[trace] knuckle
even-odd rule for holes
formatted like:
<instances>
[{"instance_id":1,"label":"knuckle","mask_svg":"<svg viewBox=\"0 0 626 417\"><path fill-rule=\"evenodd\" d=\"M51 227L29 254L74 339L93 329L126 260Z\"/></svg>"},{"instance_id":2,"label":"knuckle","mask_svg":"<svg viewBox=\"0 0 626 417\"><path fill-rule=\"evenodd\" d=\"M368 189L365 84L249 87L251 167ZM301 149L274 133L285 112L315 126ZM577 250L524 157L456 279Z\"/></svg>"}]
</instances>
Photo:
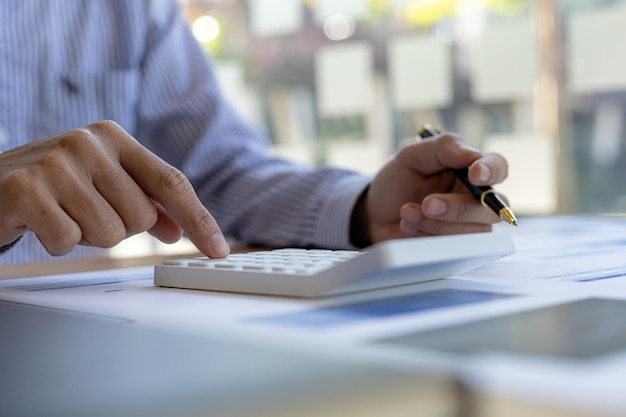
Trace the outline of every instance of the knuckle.
<instances>
[{"instance_id":1,"label":"knuckle","mask_svg":"<svg viewBox=\"0 0 626 417\"><path fill-rule=\"evenodd\" d=\"M464 145L465 143L461 137L455 134L449 133L451 134L446 134L441 137L439 143L442 154L451 154L449 153L456 154L458 151L459 147Z\"/></svg>"},{"instance_id":2,"label":"knuckle","mask_svg":"<svg viewBox=\"0 0 626 417\"><path fill-rule=\"evenodd\" d=\"M114 130L122 130L121 126L117 123L115 121L108 119L107 119L100 121L96 122L91 125L101 129Z\"/></svg>"},{"instance_id":3,"label":"knuckle","mask_svg":"<svg viewBox=\"0 0 626 417\"><path fill-rule=\"evenodd\" d=\"M20 203L27 193L25 193L30 187L32 183L29 176L25 170L18 171L15 171L4 177L0 183L0 195L11 196L9 199L3 199L3 203Z\"/></svg>"},{"instance_id":4,"label":"knuckle","mask_svg":"<svg viewBox=\"0 0 626 417\"><path fill-rule=\"evenodd\" d=\"M190 183L186 176L185 176L183 172L169 165L168 167L161 171L157 179L160 187L164 189L168 189L179 192L183 192L188 193L191 187Z\"/></svg>"},{"instance_id":5,"label":"knuckle","mask_svg":"<svg viewBox=\"0 0 626 417\"><path fill-rule=\"evenodd\" d=\"M203 230L211 234L217 233L221 233L220 228L214 218L208 210L200 203L198 203L198 206L190 213L192 221L194 225L194 229Z\"/></svg>"},{"instance_id":6,"label":"knuckle","mask_svg":"<svg viewBox=\"0 0 626 417\"><path fill-rule=\"evenodd\" d=\"M54 233L51 239L42 242L47 251L53 256L60 256L64 255L68 253L80 242L81 236L80 232L73 232L68 230L64 230L59 233Z\"/></svg>"},{"instance_id":7,"label":"knuckle","mask_svg":"<svg viewBox=\"0 0 626 417\"><path fill-rule=\"evenodd\" d=\"M157 217L156 211L148 215L142 216L138 223L129 229L130 234L135 234L143 232L148 230L152 228L156 224L158 216Z\"/></svg>"},{"instance_id":8,"label":"knuckle","mask_svg":"<svg viewBox=\"0 0 626 417\"><path fill-rule=\"evenodd\" d=\"M122 127L114 121L106 119L108 120L101 120L84 127L83 129L93 134L98 135L116 133L123 131Z\"/></svg>"},{"instance_id":9,"label":"knuckle","mask_svg":"<svg viewBox=\"0 0 626 417\"><path fill-rule=\"evenodd\" d=\"M400 159L405 158L411 153L411 149L409 148L413 147L420 146L420 142L414 142L409 144L398 149L396 153L395 157Z\"/></svg>"},{"instance_id":10,"label":"knuckle","mask_svg":"<svg viewBox=\"0 0 626 417\"><path fill-rule=\"evenodd\" d=\"M198 210L195 217L198 219L198 223L202 226L201 227L210 229L212 233L213 232L219 231L219 227L218 227L216 222L213 217L208 210L203 208Z\"/></svg>"},{"instance_id":11,"label":"knuckle","mask_svg":"<svg viewBox=\"0 0 626 417\"><path fill-rule=\"evenodd\" d=\"M76 153L83 154L86 152L97 152L102 150L104 143L102 139L104 138L108 141L126 137L126 135L119 134L124 130L117 123L111 120L104 120L79 128L73 129L62 134L57 137L58 148L71 153Z\"/></svg>"},{"instance_id":12,"label":"knuckle","mask_svg":"<svg viewBox=\"0 0 626 417\"><path fill-rule=\"evenodd\" d=\"M414 142L409 144L398 149L398 151L391 158L403 164L409 164L412 159L414 159L414 152L416 151L412 148L424 146L418 142Z\"/></svg>"},{"instance_id":13,"label":"knuckle","mask_svg":"<svg viewBox=\"0 0 626 417\"><path fill-rule=\"evenodd\" d=\"M93 134L91 131L85 128L78 128L67 132L57 138L57 146L52 149L45 158L49 163L65 163L66 154L75 157L82 158L86 156L99 153L101 149L101 144L98 136Z\"/></svg>"},{"instance_id":14,"label":"knuckle","mask_svg":"<svg viewBox=\"0 0 626 417\"><path fill-rule=\"evenodd\" d=\"M8 217L12 216L19 217L24 213L25 209L32 207L40 197L36 180L27 169L15 171L6 176L0 183L0 195L10 197L0 199L0 204L4 213Z\"/></svg>"},{"instance_id":15,"label":"knuckle","mask_svg":"<svg viewBox=\"0 0 626 417\"><path fill-rule=\"evenodd\" d=\"M157 222L158 216L157 212L154 206L150 205L151 207L147 207L142 209L135 212L136 213L133 217L126 221L126 236L130 236L149 230Z\"/></svg>"},{"instance_id":16,"label":"knuckle","mask_svg":"<svg viewBox=\"0 0 626 417\"><path fill-rule=\"evenodd\" d=\"M51 176L51 175L63 177L71 170L71 165L68 159L68 151L73 154L76 150L75 148L71 149L67 146L62 144L61 147L53 149L40 159L37 165L32 168L39 169L39 177L44 176Z\"/></svg>"},{"instance_id":17,"label":"knuckle","mask_svg":"<svg viewBox=\"0 0 626 417\"><path fill-rule=\"evenodd\" d=\"M83 234L83 243L91 246L103 248L111 248L115 246L119 243L126 237L126 233L125 229L122 225L115 222L111 222L100 225L102 226L98 228L97 234L93 231L89 232Z\"/></svg>"},{"instance_id":18,"label":"knuckle","mask_svg":"<svg viewBox=\"0 0 626 417\"><path fill-rule=\"evenodd\" d=\"M464 143L464 141L461 136L455 133L447 132L440 137L440 140L444 145L449 146L456 146L456 145Z\"/></svg>"},{"instance_id":19,"label":"knuckle","mask_svg":"<svg viewBox=\"0 0 626 417\"><path fill-rule=\"evenodd\" d=\"M119 124L112 120L102 120L87 126L84 129L90 132L91 135L97 138L106 138L106 141L112 143L118 147L123 147L127 140L134 140Z\"/></svg>"}]
</instances>

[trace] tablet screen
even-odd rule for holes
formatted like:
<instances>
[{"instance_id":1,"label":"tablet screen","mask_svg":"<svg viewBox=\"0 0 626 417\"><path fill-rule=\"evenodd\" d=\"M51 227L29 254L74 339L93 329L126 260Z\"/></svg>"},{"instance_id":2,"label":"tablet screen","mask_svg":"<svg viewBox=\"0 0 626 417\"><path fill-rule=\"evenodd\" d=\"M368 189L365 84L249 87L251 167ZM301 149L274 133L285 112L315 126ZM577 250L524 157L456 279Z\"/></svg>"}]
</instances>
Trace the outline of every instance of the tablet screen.
<instances>
[{"instance_id":1,"label":"tablet screen","mask_svg":"<svg viewBox=\"0 0 626 417\"><path fill-rule=\"evenodd\" d=\"M553 356L577 359L591 359L626 349L626 301L594 298L561 304L443 328L399 336L379 341L385 343L464 354L494 351L518 354Z\"/></svg>"}]
</instances>

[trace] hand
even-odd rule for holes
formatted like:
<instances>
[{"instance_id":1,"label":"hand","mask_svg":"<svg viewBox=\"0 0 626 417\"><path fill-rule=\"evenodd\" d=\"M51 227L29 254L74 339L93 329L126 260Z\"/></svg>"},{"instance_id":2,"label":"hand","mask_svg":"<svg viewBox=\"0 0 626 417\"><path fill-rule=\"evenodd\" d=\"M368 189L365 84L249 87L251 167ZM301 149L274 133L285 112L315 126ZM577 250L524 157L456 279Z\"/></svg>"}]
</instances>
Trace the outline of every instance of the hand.
<instances>
[{"instance_id":1,"label":"hand","mask_svg":"<svg viewBox=\"0 0 626 417\"><path fill-rule=\"evenodd\" d=\"M188 179L179 171L146 149L114 122L103 121L50 138L31 143L0 154L0 245L9 244L28 230L32 230L51 255L62 255L70 251L77 244L108 248L115 245L128 236L147 231L162 241L170 243L179 240L183 229L200 251L211 257L225 257L230 250L215 220L198 199Z\"/></svg>"},{"instance_id":2,"label":"hand","mask_svg":"<svg viewBox=\"0 0 626 417\"><path fill-rule=\"evenodd\" d=\"M493 225L501 220L489 209L482 206L454 176L448 169L469 166L469 180L475 185L491 185L501 182L506 178L508 166L505 159L497 154L482 154L477 150L468 146L458 135L444 134L433 138L405 146L381 169L355 208L351 229L352 241L374 243L389 239L424 236L490 231ZM366 235L359 236L364 230Z\"/></svg>"}]
</instances>

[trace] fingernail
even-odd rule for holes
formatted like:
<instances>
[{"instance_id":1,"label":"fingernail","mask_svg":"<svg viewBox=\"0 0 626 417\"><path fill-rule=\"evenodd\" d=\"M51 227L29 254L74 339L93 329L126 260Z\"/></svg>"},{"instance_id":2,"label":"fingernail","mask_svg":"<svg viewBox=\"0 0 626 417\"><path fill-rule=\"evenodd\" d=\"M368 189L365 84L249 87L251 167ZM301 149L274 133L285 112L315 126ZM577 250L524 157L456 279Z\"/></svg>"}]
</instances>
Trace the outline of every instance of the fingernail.
<instances>
[{"instance_id":1,"label":"fingernail","mask_svg":"<svg viewBox=\"0 0 626 417\"><path fill-rule=\"evenodd\" d=\"M421 211L420 210L416 210L408 209L403 214L403 219L407 222L416 224L420 222L422 219Z\"/></svg>"},{"instance_id":2,"label":"fingernail","mask_svg":"<svg viewBox=\"0 0 626 417\"><path fill-rule=\"evenodd\" d=\"M491 170L486 166L482 164L479 164L480 171L479 174L479 178L481 182L486 183L488 182L491 177Z\"/></svg>"},{"instance_id":3,"label":"fingernail","mask_svg":"<svg viewBox=\"0 0 626 417\"><path fill-rule=\"evenodd\" d=\"M433 198L424 204L423 208L428 215L435 216L440 216L446 213L448 209L447 204L443 201L439 199Z\"/></svg>"},{"instance_id":4,"label":"fingernail","mask_svg":"<svg viewBox=\"0 0 626 417\"><path fill-rule=\"evenodd\" d=\"M210 243L215 256L220 257L226 257L230 252L230 248L223 236L219 233L215 233L212 237Z\"/></svg>"}]
</instances>

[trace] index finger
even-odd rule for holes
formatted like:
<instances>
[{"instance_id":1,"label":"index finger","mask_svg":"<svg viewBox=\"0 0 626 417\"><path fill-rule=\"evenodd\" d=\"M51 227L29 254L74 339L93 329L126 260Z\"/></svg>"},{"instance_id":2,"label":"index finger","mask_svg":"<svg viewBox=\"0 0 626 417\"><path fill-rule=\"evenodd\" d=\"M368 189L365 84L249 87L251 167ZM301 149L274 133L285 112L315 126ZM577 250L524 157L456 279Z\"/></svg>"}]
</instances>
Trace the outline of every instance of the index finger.
<instances>
[{"instance_id":1,"label":"index finger","mask_svg":"<svg viewBox=\"0 0 626 417\"><path fill-rule=\"evenodd\" d=\"M451 168L462 168L467 167L482 156L481 152L465 143L460 136L453 134L444 134L408 145L399 151L398 158L402 159L404 163L412 169L425 175L430 175Z\"/></svg>"},{"instance_id":2,"label":"index finger","mask_svg":"<svg viewBox=\"0 0 626 417\"><path fill-rule=\"evenodd\" d=\"M468 177L471 183L478 185L490 185L500 183L504 181L508 175L508 164L506 160L502 155L495 153L487 153L473 163L469 168Z\"/></svg>"},{"instance_id":3,"label":"index finger","mask_svg":"<svg viewBox=\"0 0 626 417\"><path fill-rule=\"evenodd\" d=\"M121 165L148 196L162 205L165 210L171 217L186 233L189 238L201 252L210 257L224 257L228 255L230 249L215 219L199 200L190 182L182 172L169 164L150 151L125 132L119 127L113 129L112 135L117 143L118 159Z\"/></svg>"}]
</instances>

